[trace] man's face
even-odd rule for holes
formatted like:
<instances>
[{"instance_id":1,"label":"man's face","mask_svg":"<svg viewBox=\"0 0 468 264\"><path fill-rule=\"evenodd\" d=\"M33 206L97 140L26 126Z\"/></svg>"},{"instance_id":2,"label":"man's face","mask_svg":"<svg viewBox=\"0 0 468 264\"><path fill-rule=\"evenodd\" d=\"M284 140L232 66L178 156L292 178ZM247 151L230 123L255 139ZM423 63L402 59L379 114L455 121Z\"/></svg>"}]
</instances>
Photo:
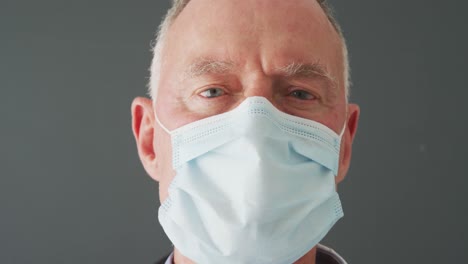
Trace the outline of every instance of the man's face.
<instances>
[{"instance_id":1,"label":"man's face","mask_svg":"<svg viewBox=\"0 0 468 264\"><path fill-rule=\"evenodd\" d=\"M170 28L162 54L161 76L157 98L153 105L143 98L136 99L133 105L134 129L140 156L147 171L151 176L160 182L160 200L164 201L167 196L167 189L175 174L172 168L171 138L154 120L155 113L167 129L173 130L186 124L233 109L247 97L263 96L280 110L289 114L317 121L340 133L346 122L346 127L340 155L340 168L337 182L344 178L349 165L352 141L356 128L359 110L357 106L346 104L343 74L344 70L342 48L339 36L316 1L310 0L289 1L241 0L234 1L226 0L194 0L189 3Z\"/></svg>"}]
</instances>

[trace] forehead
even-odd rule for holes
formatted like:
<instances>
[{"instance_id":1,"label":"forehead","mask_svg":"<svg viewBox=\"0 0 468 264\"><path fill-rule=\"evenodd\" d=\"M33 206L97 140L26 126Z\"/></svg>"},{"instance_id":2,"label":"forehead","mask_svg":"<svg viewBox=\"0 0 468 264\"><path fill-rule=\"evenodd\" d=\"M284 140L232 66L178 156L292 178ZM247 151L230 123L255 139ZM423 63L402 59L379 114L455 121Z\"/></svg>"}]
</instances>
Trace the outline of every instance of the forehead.
<instances>
[{"instance_id":1,"label":"forehead","mask_svg":"<svg viewBox=\"0 0 468 264\"><path fill-rule=\"evenodd\" d=\"M163 51L162 58L164 64L163 71L177 70L177 68L192 63L195 58L205 58L225 60L230 60L242 65L254 62L261 65L262 69L277 68L295 62L320 62L325 65L332 75L339 77L342 67L341 41L316 0L279 1L275 0L219 0L215 1L205 0L191 0L170 28ZM167 72L162 72L162 76L167 76Z\"/></svg>"}]
</instances>

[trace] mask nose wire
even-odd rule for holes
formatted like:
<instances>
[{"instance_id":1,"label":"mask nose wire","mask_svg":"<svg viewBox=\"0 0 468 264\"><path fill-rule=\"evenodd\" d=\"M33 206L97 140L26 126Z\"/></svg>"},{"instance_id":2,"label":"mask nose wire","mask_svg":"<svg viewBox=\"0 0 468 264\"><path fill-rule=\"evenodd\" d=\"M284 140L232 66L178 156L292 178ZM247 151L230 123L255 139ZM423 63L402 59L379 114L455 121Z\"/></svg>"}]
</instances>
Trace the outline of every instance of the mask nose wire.
<instances>
[{"instance_id":1,"label":"mask nose wire","mask_svg":"<svg viewBox=\"0 0 468 264\"><path fill-rule=\"evenodd\" d=\"M171 133L161 122L158 117L157 113L155 111L155 119L158 124L164 131L170 135Z\"/></svg>"},{"instance_id":2,"label":"mask nose wire","mask_svg":"<svg viewBox=\"0 0 468 264\"><path fill-rule=\"evenodd\" d=\"M170 135L171 133L162 123L158 117L157 113L155 111L155 119L158 124L164 131ZM348 111L346 111L345 120L343 127L339 135L339 139L341 140L344 133L346 129L347 119L348 115Z\"/></svg>"}]
</instances>

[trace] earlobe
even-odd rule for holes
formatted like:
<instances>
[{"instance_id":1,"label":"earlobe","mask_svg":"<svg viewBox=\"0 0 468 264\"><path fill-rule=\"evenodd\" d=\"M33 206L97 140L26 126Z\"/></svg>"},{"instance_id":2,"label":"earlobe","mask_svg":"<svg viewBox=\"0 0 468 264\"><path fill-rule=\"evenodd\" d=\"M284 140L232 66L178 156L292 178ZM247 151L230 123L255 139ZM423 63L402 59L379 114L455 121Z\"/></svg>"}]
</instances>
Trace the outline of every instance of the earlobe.
<instances>
[{"instance_id":1,"label":"earlobe","mask_svg":"<svg viewBox=\"0 0 468 264\"><path fill-rule=\"evenodd\" d=\"M149 98L138 97L133 100L131 108L132 118L132 127L133 133L135 138L139 156L142 163L144 167L147 172L152 178L156 179L156 154L153 146L154 130L154 115L152 102Z\"/></svg>"},{"instance_id":2,"label":"earlobe","mask_svg":"<svg viewBox=\"0 0 468 264\"><path fill-rule=\"evenodd\" d=\"M345 177L348 171L351 160L352 150L352 144L357 131L359 117L360 113L360 109L358 105L354 104L348 104L348 116L346 122L346 129L342 139L342 142L340 156L340 167L338 175L336 179L336 183L340 183Z\"/></svg>"}]
</instances>

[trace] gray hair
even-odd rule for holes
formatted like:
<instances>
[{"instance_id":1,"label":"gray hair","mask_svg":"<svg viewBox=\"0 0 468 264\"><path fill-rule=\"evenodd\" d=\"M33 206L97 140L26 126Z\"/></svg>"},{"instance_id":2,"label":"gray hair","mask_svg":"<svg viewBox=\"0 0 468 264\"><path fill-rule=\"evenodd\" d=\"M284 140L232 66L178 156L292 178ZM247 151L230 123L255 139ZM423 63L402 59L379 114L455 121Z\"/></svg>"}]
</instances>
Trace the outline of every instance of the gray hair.
<instances>
[{"instance_id":1,"label":"gray hair","mask_svg":"<svg viewBox=\"0 0 468 264\"><path fill-rule=\"evenodd\" d=\"M168 30L178 16L183 10L190 0L172 0L172 6L168 11L164 19L158 29L154 45L152 50L153 54L153 58L150 70L150 80L148 84L148 93L154 101L157 95L158 83L160 79L160 72L162 65L161 58L163 46L164 45ZM342 42L342 49L344 61L344 82L346 98L348 100L351 81L350 80L350 71L348 51L345 39L341 28L335 17L332 9L326 0L316 0L320 5L338 34Z\"/></svg>"}]
</instances>

